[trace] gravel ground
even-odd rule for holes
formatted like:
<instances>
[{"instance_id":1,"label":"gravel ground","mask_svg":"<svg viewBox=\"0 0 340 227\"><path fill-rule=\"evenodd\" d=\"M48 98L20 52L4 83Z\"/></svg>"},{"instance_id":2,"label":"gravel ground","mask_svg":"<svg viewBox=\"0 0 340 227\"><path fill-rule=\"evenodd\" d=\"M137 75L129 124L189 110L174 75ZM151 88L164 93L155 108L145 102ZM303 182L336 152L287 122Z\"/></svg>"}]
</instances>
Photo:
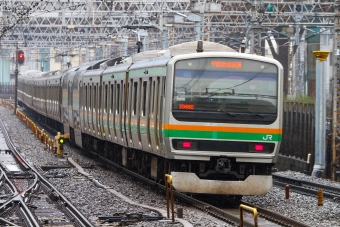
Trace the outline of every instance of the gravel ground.
<instances>
[{"instance_id":1,"label":"gravel ground","mask_svg":"<svg viewBox=\"0 0 340 227\"><path fill-rule=\"evenodd\" d=\"M65 168L63 169L53 169L44 173L60 192L67 198L96 226L118 226L118 223L105 224L101 224L97 217L104 216L112 216L116 213L143 213L143 215L158 216L161 214L152 210L130 205L105 189L97 187L94 183L87 178L79 174L75 168ZM28 128L15 116L12 111L0 106L0 117L3 121L16 147L32 166L59 166L68 165L66 158L59 158L44 148ZM85 169L85 171L92 175L99 183L111 188L129 198L139 204L148 205L156 209L160 209L166 212L166 202L164 193L158 192L150 188L119 171L106 170L97 167L97 169ZM183 219L194 226L198 226L217 227L215 226L227 227L231 226L210 216L203 212L175 201L175 209L179 208L183 208ZM97 166L97 162L86 157L77 150L65 145L64 152L81 166ZM139 222L129 226L157 226L161 227L166 226L179 227L184 225L175 220L175 224L170 224L171 219L166 219L161 221L147 222ZM61 178L52 178L57 175L65 177Z\"/></svg>"},{"instance_id":2,"label":"gravel ground","mask_svg":"<svg viewBox=\"0 0 340 227\"><path fill-rule=\"evenodd\" d=\"M97 226L117 226L114 224L99 224L98 217L112 215L117 212L141 212L146 215L159 216L157 212L144 208L133 206L103 188L96 187L93 182L78 173L76 169L72 168L67 168L63 169L55 169L44 173L51 176L58 174L65 175L63 178L50 178L50 180L66 197L70 199L77 208ZM317 196L305 196L291 191L289 200L285 200L285 189L274 187L264 196L244 196L242 201L253 203L295 219L308 225L314 227L333 227L340 226L340 203L328 199L324 199L324 206L317 206ZM90 174L100 183L124 195L130 199L140 204L148 205L159 209L166 210L166 202L163 194L145 186L145 185L118 171L107 170L98 167L94 169L84 169ZM43 148L42 144L34 137L29 129L25 126L14 115L12 111L0 106L0 117L7 126L13 140L17 147L22 153L28 159L37 166L58 165L67 165L66 159L57 158L51 153ZM184 205L176 201L175 208L183 208L184 220L189 222L194 226L228 227L231 226L212 217L200 211ZM332 184L340 187L340 183L329 182L329 180L317 178L295 172L288 171L284 172L276 172L275 174L303 179L325 184ZM96 161L90 159L85 157L76 150L65 145L65 150L72 159L77 161L80 165L85 166L96 165ZM139 222L131 226L171 226L175 227L184 226L180 223L176 224L169 224L168 220L163 221L149 222Z\"/></svg>"}]
</instances>

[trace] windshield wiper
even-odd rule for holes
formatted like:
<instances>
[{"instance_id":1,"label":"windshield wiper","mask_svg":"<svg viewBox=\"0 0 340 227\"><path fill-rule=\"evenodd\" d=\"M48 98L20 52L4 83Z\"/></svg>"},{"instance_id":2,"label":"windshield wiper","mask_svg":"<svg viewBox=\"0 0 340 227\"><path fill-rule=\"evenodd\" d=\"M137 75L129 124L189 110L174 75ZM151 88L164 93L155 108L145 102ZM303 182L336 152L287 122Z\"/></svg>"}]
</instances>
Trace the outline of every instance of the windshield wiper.
<instances>
[{"instance_id":1,"label":"windshield wiper","mask_svg":"<svg viewBox=\"0 0 340 227\"><path fill-rule=\"evenodd\" d=\"M257 116L264 118L265 117L261 114L253 112L248 110L248 108L244 107L236 107L228 106L229 105L225 106L225 108L229 108L236 109L245 110L245 111L254 115Z\"/></svg>"},{"instance_id":2,"label":"windshield wiper","mask_svg":"<svg viewBox=\"0 0 340 227\"><path fill-rule=\"evenodd\" d=\"M226 111L218 110L217 109L218 112L222 112L234 117L236 117L236 115Z\"/></svg>"},{"instance_id":3,"label":"windshield wiper","mask_svg":"<svg viewBox=\"0 0 340 227\"><path fill-rule=\"evenodd\" d=\"M253 94L242 93L238 93L234 95L239 96L257 97L255 98L259 97L267 98L276 99L277 97L278 96L269 95Z\"/></svg>"},{"instance_id":4,"label":"windshield wiper","mask_svg":"<svg viewBox=\"0 0 340 227\"><path fill-rule=\"evenodd\" d=\"M200 96L203 98L209 98L216 95L234 95L235 93L234 89L228 88L206 88L206 94L208 95L204 96ZM218 89L214 92L210 93L209 94L208 89ZM231 92L219 92L217 91L222 91L220 90L231 90Z\"/></svg>"}]
</instances>

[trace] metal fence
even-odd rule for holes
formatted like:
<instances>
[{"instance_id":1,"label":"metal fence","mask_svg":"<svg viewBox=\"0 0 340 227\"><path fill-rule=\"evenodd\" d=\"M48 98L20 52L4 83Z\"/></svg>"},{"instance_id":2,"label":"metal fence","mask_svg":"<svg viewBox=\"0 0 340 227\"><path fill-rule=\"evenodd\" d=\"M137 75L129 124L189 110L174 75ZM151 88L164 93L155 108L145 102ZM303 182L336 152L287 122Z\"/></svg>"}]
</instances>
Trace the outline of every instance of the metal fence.
<instances>
[{"instance_id":1,"label":"metal fence","mask_svg":"<svg viewBox=\"0 0 340 227\"><path fill-rule=\"evenodd\" d=\"M312 160L314 156L314 148L315 132L314 121L315 123L314 114L314 104L303 104L291 102L284 102L283 123L283 131L281 147L280 152L283 155L294 157L303 160L307 160L308 154L312 153ZM310 161L314 162L313 160Z\"/></svg>"},{"instance_id":2,"label":"metal fence","mask_svg":"<svg viewBox=\"0 0 340 227\"><path fill-rule=\"evenodd\" d=\"M8 83L2 82L0 84L0 94L15 94L15 83L7 82Z\"/></svg>"}]
</instances>

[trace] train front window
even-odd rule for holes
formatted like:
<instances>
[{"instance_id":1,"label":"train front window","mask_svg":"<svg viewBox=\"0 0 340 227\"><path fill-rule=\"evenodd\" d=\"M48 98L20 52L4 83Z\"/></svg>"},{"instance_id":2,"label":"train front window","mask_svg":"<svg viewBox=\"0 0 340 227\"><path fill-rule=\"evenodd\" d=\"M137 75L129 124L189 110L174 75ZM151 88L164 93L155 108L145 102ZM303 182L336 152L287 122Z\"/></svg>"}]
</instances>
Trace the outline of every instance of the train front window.
<instances>
[{"instance_id":1,"label":"train front window","mask_svg":"<svg viewBox=\"0 0 340 227\"><path fill-rule=\"evenodd\" d=\"M174 76L173 107L173 113L175 118L179 120L199 121L236 122L244 123L244 121L262 121L267 122L276 120L278 100L277 102L278 88L278 69L276 65L264 62L252 60L233 58L198 58L178 61L175 65Z\"/></svg>"}]
</instances>

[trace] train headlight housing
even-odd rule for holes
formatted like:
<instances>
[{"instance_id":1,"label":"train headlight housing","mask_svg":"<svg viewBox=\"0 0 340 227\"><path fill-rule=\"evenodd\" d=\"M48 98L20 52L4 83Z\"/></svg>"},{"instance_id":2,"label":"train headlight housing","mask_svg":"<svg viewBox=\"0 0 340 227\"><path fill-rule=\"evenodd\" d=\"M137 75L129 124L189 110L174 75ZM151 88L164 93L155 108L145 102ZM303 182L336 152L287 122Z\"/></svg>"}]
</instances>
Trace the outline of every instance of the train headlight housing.
<instances>
[{"instance_id":1,"label":"train headlight housing","mask_svg":"<svg viewBox=\"0 0 340 227\"><path fill-rule=\"evenodd\" d=\"M249 143L249 152L258 153L272 153L274 151L275 145L274 143Z\"/></svg>"}]
</instances>

